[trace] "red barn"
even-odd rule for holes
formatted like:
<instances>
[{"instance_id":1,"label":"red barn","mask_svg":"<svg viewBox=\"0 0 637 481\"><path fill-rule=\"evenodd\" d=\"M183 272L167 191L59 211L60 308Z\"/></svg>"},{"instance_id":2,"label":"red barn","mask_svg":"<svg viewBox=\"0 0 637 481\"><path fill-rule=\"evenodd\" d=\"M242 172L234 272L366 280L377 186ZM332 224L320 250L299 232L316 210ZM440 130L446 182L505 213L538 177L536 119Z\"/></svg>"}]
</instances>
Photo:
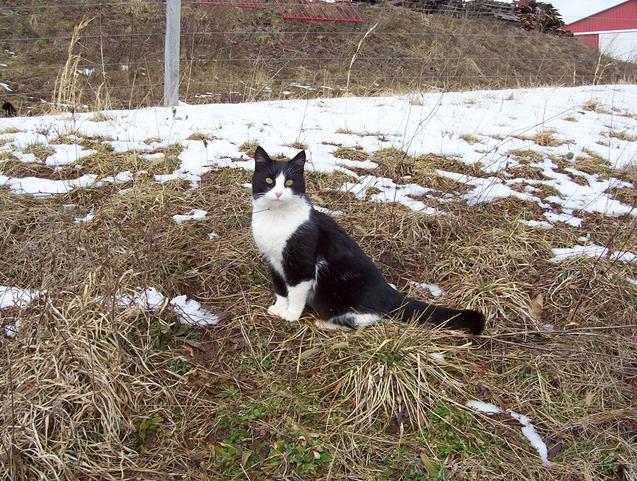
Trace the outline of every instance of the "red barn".
<instances>
[{"instance_id":1,"label":"red barn","mask_svg":"<svg viewBox=\"0 0 637 481\"><path fill-rule=\"evenodd\" d=\"M580 41L590 47L595 48L615 58L626 61L637 62L637 0L629 0L572 23L566 26Z\"/></svg>"}]
</instances>

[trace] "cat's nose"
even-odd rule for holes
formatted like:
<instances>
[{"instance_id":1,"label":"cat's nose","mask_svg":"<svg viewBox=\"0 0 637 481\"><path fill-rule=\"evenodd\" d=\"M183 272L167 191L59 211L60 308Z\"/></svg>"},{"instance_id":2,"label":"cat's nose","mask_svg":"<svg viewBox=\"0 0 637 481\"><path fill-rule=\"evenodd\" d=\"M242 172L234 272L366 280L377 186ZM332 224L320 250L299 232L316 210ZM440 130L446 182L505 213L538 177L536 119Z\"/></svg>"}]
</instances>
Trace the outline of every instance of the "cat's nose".
<instances>
[{"instance_id":1,"label":"cat's nose","mask_svg":"<svg viewBox=\"0 0 637 481\"><path fill-rule=\"evenodd\" d=\"M282 196L283 192L275 192L275 195L277 198L278 199Z\"/></svg>"}]
</instances>

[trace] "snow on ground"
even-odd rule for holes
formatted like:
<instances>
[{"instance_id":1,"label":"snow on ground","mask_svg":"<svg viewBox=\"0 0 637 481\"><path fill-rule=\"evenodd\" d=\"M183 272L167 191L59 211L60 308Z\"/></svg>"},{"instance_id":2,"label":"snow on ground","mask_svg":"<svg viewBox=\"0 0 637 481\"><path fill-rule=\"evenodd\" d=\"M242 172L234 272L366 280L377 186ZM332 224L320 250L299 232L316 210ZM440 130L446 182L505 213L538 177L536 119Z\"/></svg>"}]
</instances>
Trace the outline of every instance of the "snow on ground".
<instances>
[{"instance_id":1,"label":"snow on ground","mask_svg":"<svg viewBox=\"0 0 637 481\"><path fill-rule=\"evenodd\" d=\"M443 295L443 291L438 285L425 283L420 283L412 281L411 284L418 289L425 289L429 291L433 297L440 297Z\"/></svg>"},{"instance_id":2,"label":"snow on ground","mask_svg":"<svg viewBox=\"0 0 637 481\"><path fill-rule=\"evenodd\" d=\"M188 299L186 295L179 295L167 302L167 304L177 315L182 324L198 327L202 327L215 325L221 320L218 316L203 308L200 303L192 299ZM159 309L166 304L166 298L158 290L153 287L148 287L137 293L121 295L116 298L116 305L121 308L135 308L147 310Z\"/></svg>"},{"instance_id":3,"label":"snow on ground","mask_svg":"<svg viewBox=\"0 0 637 481\"><path fill-rule=\"evenodd\" d=\"M82 223L86 223L90 222L94 219L94 215L92 211L91 212L87 214L83 217L76 217L74 220L74 222L78 224Z\"/></svg>"},{"instance_id":4,"label":"snow on ground","mask_svg":"<svg viewBox=\"0 0 637 481\"><path fill-rule=\"evenodd\" d=\"M207 215L207 211L199 209L193 209L188 213L184 215L174 215L173 217L174 221L178 224L188 221L195 220L199 220L205 218Z\"/></svg>"},{"instance_id":5,"label":"snow on ground","mask_svg":"<svg viewBox=\"0 0 637 481\"><path fill-rule=\"evenodd\" d=\"M369 202L397 202L425 215L445 215L445 204L458 199L474 204L512 197L536 204L542 211L541 218L521 220L529 227L547 229L560 222L580 228L587 212L614 216L633 215L636 211L613 196L614 188L637 188L613 176L620 169L637 162L637 113L626 110L627 106L637 108L637 86L625 85L423 94L415 103L411 95L383 97L294 100L236 104L180 105L174 109L157 107L128 111L111 111L97 119L93 113L0 119L0 153L26 163L39 162L55 169L67 168L93 152L80 146L82 137L100 138L116 152L134 152L146 159L159 160L162 147L180 143L179 165L173 172L155 176L155 181L188 180L195 189L204 173L219 167L253 169L254 163L240 148L245 142L258 143L273 155L293 156L299 151L289 145L300 142L307 146L309 171L340 172L349 177L339 188ZM435 174L463 185L462 192L443 192L407 177L392 179L375 174L378 164L369 160L347 160L335 156L338 147L353 148L370 155L382 148L396 148L413 155L435 154L453 160L448 168L438 168ZM0 167L0 182L17 194L48 195L63 194L78 188L129 183L137 173L124 171L103 179L91 172L66 181L5 175ZM605 255L627 261L634 261L634 253L606 253L598 246L579 246L555 251L555 261L571 255ZM593 159L597 155L610 161L606 175L594 175L577 168L579 158ZM207 212L195 209L187 214L173 216L176 223L204 218ZM40 161L29 148L36 143L54 153ZM473 175L452 171L458 162L471 166ZM520 158L519 151L530 152L535 155ZM552 141L536 143L538 136ZM533 170L536 175L525 177L524 172ZM90 215L77 221L90 222Z\"/></svg>"},{"instance_id":6,"label":"snow on ground","mask_svg":"<svg viewBox=\"0 0 637 481\"><path fill-rule=\"evenodd\" d=\"M561 262L571 257L579 257L583 256L596 258L607 257L611 259L626 262L633 262L637 261L637 255L631 252L623 251L618 251L612 252L606 247L593 244L585 246L579 245L568 248L556 248L552 249L554 256L550 261L553 262Z\"/></svg>"},{"instance_id":7,"label":"snow on ground","mask_svg":"<svg viewBox=\"0 0 637 481\"><path fill-rule=\"evenodd\" d=\"M16 287L0 286L0 314L2 309L17 308L23 308L38 298L46 294L46 291L42 290L35 290L31 291L22 289ZM15 322L5 325L3 330L5 337L13 337L18 333L20 326L20 321L18 318Z\"/></svg>"},{"instance_id":8,"label":"snow on ground","mask_svg":"<svg viewBox=\"0 0 637 481\"><path fill-rule=\"evenodd\" d=\"M46 294L46 291L42 291L36 290L32 291L21 289L16 287L0 286L0 309L13 308L23 308L36 299Z\"/></svg>"},{"instance_id":9,"label":"snow on ground","mask_svg":"<svg viewBox=\"0 0 637 481\"><path fill-rule=\"evenodd\" d=\"M116 305L121 308L129 308L136 307L140 309L158 309L163 305L165 298L158 290L152 287L148 287L139 292L121 295L116 298Z\"/></svg>"},{"instance_id":10,"label":"snow on ground","mask_svg":"<svg viewBox=\"0 0 637 481\"><path fill-rule=\"evenodd\" d=\"M442 362L445 361L445 357L443 353L439 352L433 352L429 354L429 357L433 360L438 362Z\"/></svg>"},{"instance_id":11,"label":"snow on ground","mask_svg":"<svg viewBox=\"0 0 637 481\"><path fill-rule=\"evenodd\" d=\"M546 222L568 222L576 226L582 221L573 214L579 210L620 215L631 210L608 193L609 187L632 187L616 179L587 174L575 168L559 169L555 160L593 154L607 158L613 167L620 168L637 160L637 142L626 140L636 136L637 126L634 113L625 111L626 106L637 105L637 86L588 86L590 87L466 92L421 95L423 105L413 105L411 96L276 101L245 104L181 105L175 109L159 108L107 112L108 121L96 121L93 114L71 114L26 118L0 119L0 139L5 142L0 151L8 151L24 163L37 161L33 155L21 152L29 144L38 143L56 151L44 161L51 166L70 164L92 153L75 144L54 144L62 134L73 140L83 136L101 137L117 152L149 152L173 143L180 143L184 148L179 157L181 164L173 173L155 176L158 183L178 178L190 181L196 186L202 174L214 167L253 168L253 161L238 148L245 142L257 142L270 152L293 156L297 151L290 144L300 141L308 146L308 169L323 172L343 171L352 179L341 187L373 202L398 202L430 216L441 212L423 202L429 197L440 199L440 193L425 186L373 176L374 162L339 159L333 155L338 146L362 149L369 153L393 146L412 155L433 154L450 157L470 165L479 164L485 176L476 177L441 170L439 174L472 187L463 197L472 204L512 196L535 202L546 210ZM29 178L19 179L0 174L0 182L20 194L57 194L99 182L96 175L87 175L64 181ZM506 170L520 165L510 153L516 149L537 152L543 159L529 164L542 172L544 179L525 179L510 174ZM555 146L538 146L531 137L550 131L563 144ZM536 192L543 187L554 187L560 195L542 199ZM208 135L213 141L189 140L193 133ZM362 169L370 171L369 175L358 175ZM160 154L148 154L145 158L153 159ZM127 176L110 182L127 181ZM612 132L627 134L615 137Z\"/></svg>"},{"instance_id":12,"label":"snow on ground","mask_svg":"<svg viewBox=\"0 0 637 481\"><path fill-rule=\"evenodd\" d=\"M548 457L548 450L546 445L539 435L528 417L508 409L504 410L493 404L475 400L471 400L464 405L469 408L489 415L505 413L518 421L522 427L521 431L536 451L544 464L550 464Z\"/></svg>"},{"instance_id":13,"label":"snow on ground","mask_svg":"<svg viewBox=\"0 0 637 481\"><path fill-rule=\"evenodd\" d=\"M170 304L178 315L181 323L187 325L202 327L216 325L221 320L218 316L201 307L200 303L194 300L188 298L184 295L173 298L170 302Z\"/></svg>"},{"instance_id":14,"label":"snow on ground","mask_svg":"<svg viewBox=\"0 0 637 481\"><path fill-rule=\"evenodd\" d=\"M80 159L88 156L94 153L94 151L89 149L83 149L81 146L73 144L54 144L50 146L54 148L55 153L47 157L45 161L46 164L52 166L57 166L74 163Z\"/></svg>"},{"instance_id":15,"label":"snow on ground","mask_svg":"<svg viewBox=\"0 0 637 481\"><path fill-rule=\"evenodd\" d=\"M155 287L148 287L136 292L132 292L115 296L114 303L119 309L159 310L165 305L176 313L181 324L197 327L213 326L219 323L221 318L202 307L200 303L192 299L188 299L186 295L177 296L168 301ZM0 309L13 308L24 308L31 302L41 296L46 294L46 291L29 291L14 287L0 286ZM9 337L14 337L20 329L20 319L4 326L4 336ZM103 299L106 303L109 299Z\"/></svg>"}]
</instances>

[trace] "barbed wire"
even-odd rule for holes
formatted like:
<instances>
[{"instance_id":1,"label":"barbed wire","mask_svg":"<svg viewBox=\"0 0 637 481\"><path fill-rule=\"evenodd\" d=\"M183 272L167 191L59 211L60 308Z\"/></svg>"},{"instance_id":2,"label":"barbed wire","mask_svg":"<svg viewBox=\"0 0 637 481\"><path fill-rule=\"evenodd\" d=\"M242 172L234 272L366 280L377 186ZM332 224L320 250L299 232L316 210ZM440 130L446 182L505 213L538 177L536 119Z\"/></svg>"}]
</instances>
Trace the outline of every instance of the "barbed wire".
<instances>
[{"instance_id":1,"label":"barbed wire","mask_svg":"<svg viewBox=\"0 0 637 481\"><path fill-rule=\"evenodd\" d=\"M54 4L50 3L23 5L17 4L0 6L0 11L5 10L29 9L33 10L38 9L65 8L90 8L120 6L132 6L136 4L131 0L125 1L105 1L94 3L66 3ZM286 3L266 2L242 9L247 10L260 10L289 7L302 6L307 6L307 3ZM183 5L195 8L237 8L237 6L220 2L204 2L183 1ZM421 7L415 2L405 1L403 2L397 2L391 5L410 9L416 11L428 10L426 7ZM457 6L456 7L446 6L444 11L433 13L444 14L441 12L450 12L458 14L468 12L465 8ZM161 7L165 4L165 0L146 0L147 6ZM561 14L562 19L574 19L573 22L582 19L582 15L571 15ZM604 19L611 20L625 20L625 16L611 16L605 15ZM369 5L369 2L359 1L353 1L354 5ZM469 16L478 14L471 12Z\"/></svg>"}]
</instances>

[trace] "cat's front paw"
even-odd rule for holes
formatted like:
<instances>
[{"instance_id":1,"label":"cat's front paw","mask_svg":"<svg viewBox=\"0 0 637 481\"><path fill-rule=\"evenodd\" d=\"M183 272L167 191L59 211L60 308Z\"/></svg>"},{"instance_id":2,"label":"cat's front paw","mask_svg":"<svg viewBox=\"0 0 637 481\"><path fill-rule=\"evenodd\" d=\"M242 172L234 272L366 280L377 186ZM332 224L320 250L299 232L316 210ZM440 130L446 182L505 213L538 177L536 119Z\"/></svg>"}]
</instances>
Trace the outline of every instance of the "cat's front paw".
<instances>
[{"instance_id":1,"label":"cat's front paw","mask_svg":"<svg viewBox=\"0 0 637 481\"><path fill-rule=\"evenodd\" d=\"M282 314L288 310L288 298L284 297L277 294L275 303L268 308L267 310L269 314L279 317L283 317Z\"/></svg>"},{"instance_id":2,"label":"cat's front paw","mask_svg":"<svg viewBox=\"0 0 637 481\"><path fill-rule=\"evenodd\" d=\"M285 320L289 322L294 322L299 320L301 316L300 313L298 314L292 312L286 309L285 311L278 315Z\"/></svg>"},{"instance_id":3,"label":"cat's front paw","mask_svg":"<svg viewBox=\"0 0 637 481\"><path fill-rule=\"evenodd\" d=\"M267 311L270 314L278 317L282 317L285 315L283 314L287 312L287 307L278 303L275 303L268 308Z\"/></svg>"}]
</instances>

